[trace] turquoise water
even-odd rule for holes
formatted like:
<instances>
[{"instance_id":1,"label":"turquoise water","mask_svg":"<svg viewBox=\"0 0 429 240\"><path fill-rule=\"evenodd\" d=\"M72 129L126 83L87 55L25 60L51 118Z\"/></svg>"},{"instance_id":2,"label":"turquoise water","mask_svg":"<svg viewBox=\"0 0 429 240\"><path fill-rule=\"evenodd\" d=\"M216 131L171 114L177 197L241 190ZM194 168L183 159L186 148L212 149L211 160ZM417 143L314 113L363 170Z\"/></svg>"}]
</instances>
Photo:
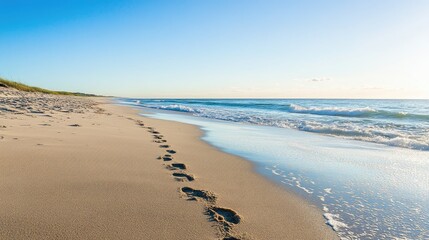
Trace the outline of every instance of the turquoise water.
<instances>
[{"instance_id":1,"label":"turquoise water","mask_svg":"<svg viewBox=\"0 0 429 240\"><path fill-rule=\"evenodd\" d=\"M183 122L200 126L205 132L203 139L226 152L246 158L255 164L257 172L304 197L320 208L328 224L344 239L429 239L429 152L427 148L427 111L426 101L368 100L165 100L121 99L122 103L134 106L141 106L165 110L161 111L156 110L151 116L157 118ZM361 138L362 134L345 134L349 129L363 132L374 139ZM325 130L319 131L302 127L310 124ZM178 114L170 109L181 109L182 114ZM242 104L249 105L243 108Z\"/></svg>"}]
</instances>

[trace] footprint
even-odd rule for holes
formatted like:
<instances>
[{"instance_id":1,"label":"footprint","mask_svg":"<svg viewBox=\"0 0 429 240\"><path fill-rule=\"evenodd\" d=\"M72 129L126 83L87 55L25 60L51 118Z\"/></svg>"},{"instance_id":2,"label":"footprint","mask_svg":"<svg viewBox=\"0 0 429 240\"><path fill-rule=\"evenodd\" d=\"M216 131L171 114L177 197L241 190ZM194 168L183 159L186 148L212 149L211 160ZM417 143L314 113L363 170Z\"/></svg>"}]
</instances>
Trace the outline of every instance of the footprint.
<instances>
[{"instance_id":1,"label":"footprint","mask_svg":"<svg viewBox=\"0 0 429 240\"><path fill-rule=\"evenodd\" d=\"M169 148L171 146L167 145L161 145L158 147L163 148Z\"/></svg>"},{"instance_id":2,"label":"footprint","mask_svg":"<svg viewBox=\"0 0 429 240\"><path fill-rule=\"evenodd\" d=\"M162 139L163 136L161 135L153 135L154 139Z\"/></svg>"},{"instance_id":3,"label":"footprint","mask_svg":"<svg viewBox=\"0 0 429 240\"><path fill-rule=\"evenodd\" d=\"M196 179L191 175L189 175L185 173L181 172L174 172L173 175L176 179L176 180L180 181L184 181L185 179L189 181L193 181Z\"/></svg>"},{"instance_id":4,"label":"footprint","mask_svg":"<svg viewBox=\"0 0 429 240\"><path fill-rule=\"evenodd\" d=\"M185 164L181 163L172 163L171 166L175 168L181 169L182 170L186 170L187 169Z\"/></svg>"},{"instance_id":5,"label":"footprint","mask_svg":"<svg viewBox=\"0 0 429 240\"><path fill-rule=\"evenodd\" d=\"M154 134L160 134L160 132L152 130L147 131Z\"/></svg>"},{"instance_id":6,"label":"footprint","mask_svg":"<svg viewBox=\"0 0 429 240\"><path fill-rule=\"evenodd\" d=\"M196 190L192 188L188 187L183 187L181 188L181 192L182 192L188 196L188 200L196 200L200 199L213 204L216 202L217 196L213 193L209 191L203 190Z\"/></svg>"},{"instance_id":7,"label":"footprint","mask_svg":"<svg viewBox=\"0 0 429 240\"><path fill-rule=\"evenodd\" d=\"M164 143L168 141L164 140L153 140L153 142L158 143Z\"/></svg>"},{"instance_id":8,"label":"footprint","mask_svg":"<svg viewBox=\"0 0 429 240\"><path fill-rule=\"evenodd\" d=\"M168 153L173 154L178 153L174 150L166 150Z\"/></svg>"},{"instance_id":9,"label":"footprint","mask_svg":"<svg viewBox=\"0 0 429 240\"><path fill-rule=\"evenodd\" d=\"M212 192L204 190L196 190L189 187L182 187L180 191L188 196L188 200L202 200L205 204L205 214L209 216L211 221L216 221L219 233L223 240L227 240L250 239L244 234L239 234L233 230L234 225L241 223L241 218L234 210L226 208L216 206L216 202L217 196Z\"/></svg>"},{"instance_id":10,"label":"footprint","mask_svg":"<svg viewBox=\"0 0 429 240\"><path fill-rule=\"evenodd\" d=\"M186 168L185 164L181 163L174 163L170 165L171 164L169 164L165 166L168 170L172 171L179 170L186 170Z\"/></svg>"},{"instance_id":11,"label":"footprint","mask_svg":"<svg viewBox=\"0 0 429 240\"><path fill-rule=\"evenodd\" d=\"M75 127L81 127L81 125L77 124L72 124L68 126Z\"/></svg>"},{"instance_id":12,"label":"footprint","mask_svg":"<svg viewBox=\"0 0 429 240\"><path fill-rule=\"evenodd\" d=\"M162 157L163 161L170 161L174 158L171 157L166 156Z\"/></svg>"},{"instance_id":13,"label":"footprint","mask_svg":"<svg viewBox=\"0 0 429 240\"><path fill-rule=\"evenodd\" d=\"M224 223L229 225L230 227L231 225L232 224L239 224L241 220L241 218L235 211L231 209L213 206L208 208L208 213L213 219L214 220L220 223Z\"/></svg>"},{"instance_id":14,"label":"footprint","mask_svg":"<svg viewBox=\"0 0 429 240\"><path fill-rule=\"evenodd\" d=\"M169 170L173 170L171 171L178 170L186 170L186 165L182 163L173 163L170 165L171 164L167 165L166 164L166 168Z\"/></svg>"},{"instance_id":15,"label":"footprint","mask_svg":"<svg viewBox=\"0 0 429 240\"><path fill-rule=\"evenodd\" d=\"M220 234L223 235L223 240L232 240L247 239L251 239L247 237L246 238L246 234L239 234L233 230L234 225L241 223L241 217L234 210L220 207L212 205L213 206L207 206L206 210L206 214L210 216L210 220L217 222L219 229Z\"/></svg>"}]
</instances>

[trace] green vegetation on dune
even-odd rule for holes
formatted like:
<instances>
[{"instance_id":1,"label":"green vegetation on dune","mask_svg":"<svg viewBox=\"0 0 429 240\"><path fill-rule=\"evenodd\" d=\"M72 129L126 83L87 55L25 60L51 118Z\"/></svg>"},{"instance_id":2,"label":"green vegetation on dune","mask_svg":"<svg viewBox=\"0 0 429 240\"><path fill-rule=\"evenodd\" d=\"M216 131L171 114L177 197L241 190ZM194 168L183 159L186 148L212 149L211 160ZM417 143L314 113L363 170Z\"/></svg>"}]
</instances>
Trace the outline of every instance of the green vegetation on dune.
<instances>
[{"instance_id":1,"label":"green vegetation on dune","mask_svg":"<svg viewBox=\"0 0 429 240\"><path fill-rule=\"evenodd\" d=\"M29 86L21 83L8 80L4 79L0 77L0 87L4 86L16 89L21 91L32 92L38 92L47 94L62 95L81 96L98 96L93 94L88 94L76 92L56 91L54 91L37 87Z\"/></svg>"}]
</instances>

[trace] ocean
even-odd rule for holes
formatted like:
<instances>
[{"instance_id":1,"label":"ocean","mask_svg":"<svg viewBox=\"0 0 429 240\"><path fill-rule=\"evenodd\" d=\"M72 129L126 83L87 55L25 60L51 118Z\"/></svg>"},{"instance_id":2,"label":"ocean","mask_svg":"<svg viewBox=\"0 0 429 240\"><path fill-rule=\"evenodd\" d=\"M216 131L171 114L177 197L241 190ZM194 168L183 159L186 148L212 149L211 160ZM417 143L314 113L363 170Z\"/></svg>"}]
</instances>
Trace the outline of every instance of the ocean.
<instances>
[{"instance_id":1,"label":"ocean","mask_svg":"<svg viewBox=\"0 0 429 240\"><path fill-rule=\"evenodd\" d=\"M332 227L342 239L429 239L429 100L366 100L272 99L117 99L120 103L144 109L152 117L195 124L205 131L204 140L226 152L240 156L254 163L257 172L271 180L297 193L321 209L328 225Z\"/></svg>"}]
</instances>

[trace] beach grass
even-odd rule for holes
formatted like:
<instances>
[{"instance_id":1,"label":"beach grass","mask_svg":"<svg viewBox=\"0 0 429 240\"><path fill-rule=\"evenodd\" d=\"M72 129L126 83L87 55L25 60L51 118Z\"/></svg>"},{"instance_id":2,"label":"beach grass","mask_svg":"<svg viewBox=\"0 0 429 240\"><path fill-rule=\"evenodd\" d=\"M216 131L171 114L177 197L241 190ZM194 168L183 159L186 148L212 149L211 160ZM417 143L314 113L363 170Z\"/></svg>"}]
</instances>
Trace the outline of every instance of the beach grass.
<instances>
[{"instance_id":1,"label":"beach grass","mask_svg":"<svg viewBox=\"0 0 429 240\"><path fill-rule=\"evenodd\" d=\"M59 95L80 96L98 96L96 95L77 92L57 91L50 90L42 88L37 87L29 86L25 84L5 79L1 77L0 78L0 86L4 86L27 92L38 92L48 94Z\"/></svg>"}]
</instances>

